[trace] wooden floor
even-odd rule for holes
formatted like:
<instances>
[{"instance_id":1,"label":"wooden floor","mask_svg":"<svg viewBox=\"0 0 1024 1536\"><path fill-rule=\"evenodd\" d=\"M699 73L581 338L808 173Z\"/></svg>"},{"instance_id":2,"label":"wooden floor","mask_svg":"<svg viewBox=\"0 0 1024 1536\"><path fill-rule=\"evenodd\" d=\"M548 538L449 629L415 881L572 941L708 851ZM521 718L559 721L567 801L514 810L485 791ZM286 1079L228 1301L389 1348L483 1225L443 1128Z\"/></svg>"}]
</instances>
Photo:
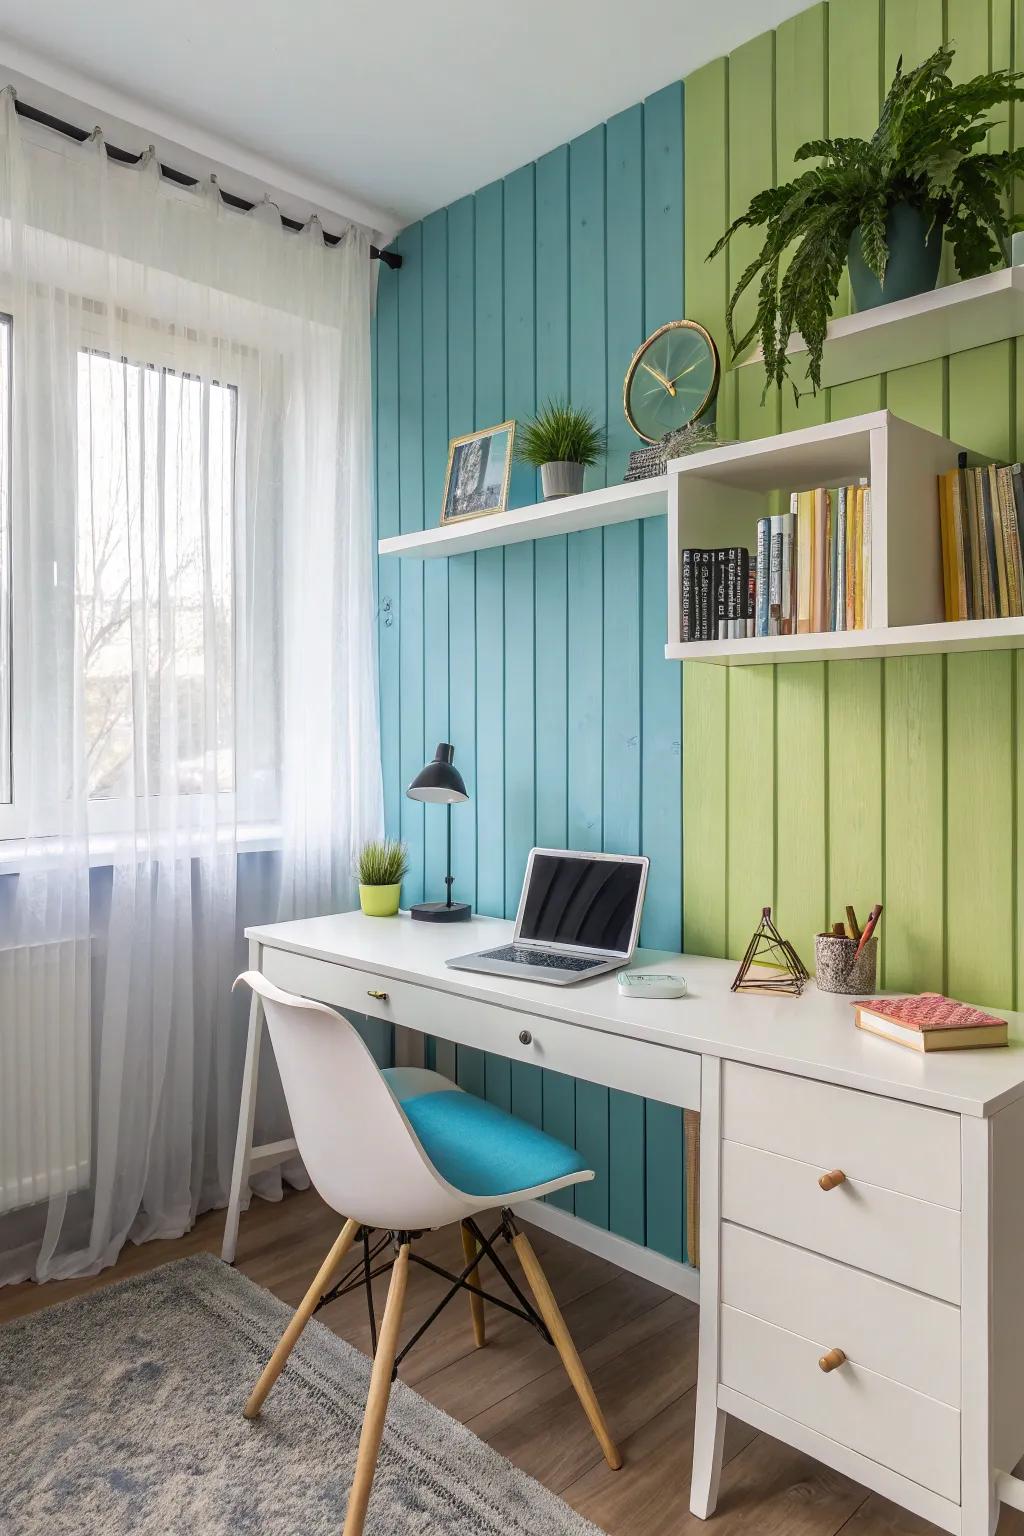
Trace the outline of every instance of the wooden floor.
<instances>
[{"instance_id":1,"label":"wooden floor","mask_svg":"<svg viewBox=\"0 0 1024 1536\"><path fill-rule=\"evenodd\" d=\"M621 1472L607 1470L553 1351L523 1323L492 1307L487 1308L488 1345L478 1352L473 1346L467 1298L457 1298L401 1367L402 1378L574 1506L610 1536L834 1536L928 1536L935 1528L790 1448L731 1419L719 1511L711 1525L698 1521L687 1511L697 1352L697 1307L537 1229L529 1229L626 1460ZM338 1231L338 1220L312 1192L288 1194L280 1205L257 1201L242 1219L237 1266L291 1305L297 1303ZM127 1248L116 1266L89 1280L0 1288L0 1326L13 1318L199 1250L219 1250L224 1215L211 1212L184 1239ZM319 1319L359 1348L369 1349L364 1295L358 1291L323 1310ZM442 1281L414 1265L405 1315L410 1332L441 1293ZM462 1264L457 1227L424 1239L419 1250L454 1269ZM1024 1517L1006 1509L998 1536L1024 1536Z\"/></svg>"}]
</instances>

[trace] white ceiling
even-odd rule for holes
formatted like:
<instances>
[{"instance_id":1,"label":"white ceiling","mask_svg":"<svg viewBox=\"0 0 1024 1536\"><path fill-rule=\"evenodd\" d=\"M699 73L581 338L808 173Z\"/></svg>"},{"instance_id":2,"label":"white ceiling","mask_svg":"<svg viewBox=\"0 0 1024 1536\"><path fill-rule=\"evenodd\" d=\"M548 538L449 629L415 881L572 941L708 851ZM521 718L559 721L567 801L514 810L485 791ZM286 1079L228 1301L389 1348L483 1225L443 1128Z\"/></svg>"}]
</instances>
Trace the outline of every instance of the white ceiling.
<instances>
[{"instance_id":1,"label":"white ceiling","mask_svg":"<svg viewBox=\"0 0 1024 1536\"><path fill-rule=\"evenodd\" d=\"M514 0L501 6L476 0L137 0L0 0L0 60L67 91L116 110L88 93L91 85L119 94L122 117L186 144L196 128L333 194L339 210L346 196L377 212L377 228L390 229L441 206L549 150L803 8L809 0Z\"/></svg>"}]
</instances>

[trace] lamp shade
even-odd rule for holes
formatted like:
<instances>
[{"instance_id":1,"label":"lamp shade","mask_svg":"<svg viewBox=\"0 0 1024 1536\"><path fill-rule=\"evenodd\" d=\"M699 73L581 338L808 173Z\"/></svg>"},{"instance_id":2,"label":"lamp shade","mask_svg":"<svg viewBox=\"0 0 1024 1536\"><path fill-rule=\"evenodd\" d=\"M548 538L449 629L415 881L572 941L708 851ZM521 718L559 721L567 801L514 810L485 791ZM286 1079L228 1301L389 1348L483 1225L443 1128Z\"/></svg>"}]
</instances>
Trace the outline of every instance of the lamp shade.
<instances>
[{"instance_id":1,"label":"lamp shade","mask_svg":"<svg viewBox=\"0 0 1024 1536\"><path fill-rule=\"evenodd\" d=\"M461 774L453 767L454 749L452 744L443 742L438 744L434 757L411 782L406 791L408 797L422 802L451 804L467 801L469 797Z\"/></svg>"}]
</instances>

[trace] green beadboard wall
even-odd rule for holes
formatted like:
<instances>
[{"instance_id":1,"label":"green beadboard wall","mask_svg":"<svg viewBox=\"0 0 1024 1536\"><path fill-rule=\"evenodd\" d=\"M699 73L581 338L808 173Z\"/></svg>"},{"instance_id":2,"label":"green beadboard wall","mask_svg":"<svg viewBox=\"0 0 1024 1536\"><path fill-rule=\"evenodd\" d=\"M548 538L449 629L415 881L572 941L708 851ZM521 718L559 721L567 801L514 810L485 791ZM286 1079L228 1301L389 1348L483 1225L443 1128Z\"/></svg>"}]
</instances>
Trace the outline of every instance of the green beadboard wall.
<instances>
[{"instance_id":1,"label":"green beadboard wall","mask_svg":"<svg viewBox=\"0 0 1024 1536\"><path fill-rule=\"evenodd\" d=\"M643 940L651 945L738 956L765 901L808 960L815 932L851 901L862 911L883 899L882 977L888 987L935 987L996 1006L1023 1006L1024 898L1017 840L1024 816L1019 720L1024 720L1024 659L1011 653L730 669L665 662L665 520L658 519L434 562L378 561L381 717L387 827L411 845L404 901L443 896L444 817L404 799L402 789L441 738L454 740L473 800L453 813L456 890L484 913L513 915L531 843L649 852L653 861ZM537 161L405 230L395 244L406 260L400 273L381 270L375 331L378 527L382 536L437 523L449 437L527 413L549 395L568 392L609 424L608 459L588 472L588 487L621 480L632 440L621 413L621 380L633 348L658 324L684 313L706 324L725 349L724 312L732 278L753 252L742 236L711 266L703 257L754 191L790 172L794 147L815 134L869 133L898 55L916 63L946 37L955 43L961 74L1024 60L1024 0L835 0L817 5ZM685 1257L682 1115L664 1106L439 1041L436 1063L467 1086L581 1146L599 1177L575 1193L576 1214L675 1258ZM719 414L723 435L749 438L882 406L994 456L1024 456L1024 342L1007 342L833 389L795 406L790 393L762 401L756 368L725 375ZM510 505L538 499L533 473L515 470Z\"/></svg>"},{"instance_id":2,"label":"green beadboard wall","mask_svg":"<svg viewBox=\"0 0 1024 1536\"><path fill-rule=\"evenodd\" d=\"M817 930L852 901L861 912L883 899L882 976L888 988L938 988L985 1004L1021 1007L1024 904L1018 841L1024 822L1020 724L1024 717L1024 656L1002 653L735 669L684 667L684 930L687 948L730 956L740 952L764 901L773 900L780 926L807 959ZM946 39L957 45L956 68L961 75L1022 62L1024 9L1006 0L830 0L693 74L686 80L686 310L722 338L729 285L753 252L752 239L739 239L725 259L708 266L703 258L724 226L760 187L791 174L795 146L813 135L869 134L899 54L915 64ZM1007 341L833 389L795 406L790 392L761 403L761 382L754 367L727 376L720 413L725 434L747 439L880 406L984 453L1006 458L1024 456L1024 342ZM1011 129L1002 125L992 138L1004 147Z\"/></svg>"},{"instance_id":3,"label":"green beadboard wall","mask_svg":"<svg viewBox=\"0 0 1024 1536\"><path fill-rule=\"evenodd\" d=\"M380 560L378 574L382 741L387 829L408 839L412 859L403 900L443 898L444 815L405 799L402 790L441 738L453 740L472 799L452 817L456 892L485 914L515 915L528 849L534 844L650 853L654 859L642 933L645 943L677 949L681 931L681 671L662 658L666 632L666 519L660 518L438 561ZM400 272L381 271L376 320L378 526L382 535L437 524L450 436L530 413L538 400L567 392L609 425L608 457L588 472L588 487L622 480L634 441L621 412L622 379L631 353L649 331L683 311L683 90L678 83L570 143L404 231L395 244L405 259ZM577 1144L597 1171L597 1180L557 1200L585 1219L678 1259L684 1255L683 1124L679 1110L482 1053L437 1043L437 1064L474 1090ZM526 505L539 499L534 473L515 468L509 504Z\"/></svg>"}]
</instances>

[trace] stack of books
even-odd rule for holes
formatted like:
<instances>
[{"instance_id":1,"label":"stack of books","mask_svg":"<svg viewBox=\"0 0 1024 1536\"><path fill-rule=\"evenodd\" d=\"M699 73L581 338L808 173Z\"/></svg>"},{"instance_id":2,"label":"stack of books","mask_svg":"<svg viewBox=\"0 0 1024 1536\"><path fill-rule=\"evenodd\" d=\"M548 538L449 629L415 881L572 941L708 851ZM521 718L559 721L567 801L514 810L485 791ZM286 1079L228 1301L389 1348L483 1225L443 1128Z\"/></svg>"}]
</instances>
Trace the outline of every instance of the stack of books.
<instances>
[{"instance_id":1,"label":"stack of books","mask_svg":"<svg viewBox=\"0 0 1024 1536\"><path fill-rule=\"evenodd\" d=\"M969 1005L931 993L916 996L876 999L856 1003L856 1027L921 1052L1003 1046L1008 1043L1008 1027L1006 1021Z\"/></svg>"},{"instance_id":2,"label":"stack of books","mask_svg":"<svg viewBox=\"0 0 1024 1536\"><path fill-rule=\"evenodd\" d=\"M681 552L681 634L683 641L738 638L754 635L754 572L749 551L741 546L724 549L685 548Z\"/></svg>"},{"instance_id":3,"label":"stack of books","mask_svg":"<svg viewBox=\"0 0 1024 1536\"><path fill-rule=\"evenodd\" d=\"M821 488L791 494L789 512L759 519L755 554L743 548L719 549L686 548L681 551L681 634L683 642L870 628L871 556L871 493L868 483L831 490Z\"/></svg>"},{"instance_id":4,"label":"stack of books","mask_svg":"<svg viewBox=\"0 0 1024 1536\"><path fill-rule=\"evenodd\" d=\"M870 627L871 555L871 494L866 482L832 491L822 488L791 494L790 512L759 520L757 528L755 635L763 636L865 629Z\"/></svg>"},{"instance_id":5,"label":"stack of books","mask_svg":"<svg viewBox=\"0 0 1024 1536\"><path fill-rule=\"evenodd\" d=\"M1021 563L1024 540L1024 485L1020 463L1010 466L962 467L939 476L939 500L946 620L957 620L1024 616L1024 570Z\"/></svg>"}]
</instances>

